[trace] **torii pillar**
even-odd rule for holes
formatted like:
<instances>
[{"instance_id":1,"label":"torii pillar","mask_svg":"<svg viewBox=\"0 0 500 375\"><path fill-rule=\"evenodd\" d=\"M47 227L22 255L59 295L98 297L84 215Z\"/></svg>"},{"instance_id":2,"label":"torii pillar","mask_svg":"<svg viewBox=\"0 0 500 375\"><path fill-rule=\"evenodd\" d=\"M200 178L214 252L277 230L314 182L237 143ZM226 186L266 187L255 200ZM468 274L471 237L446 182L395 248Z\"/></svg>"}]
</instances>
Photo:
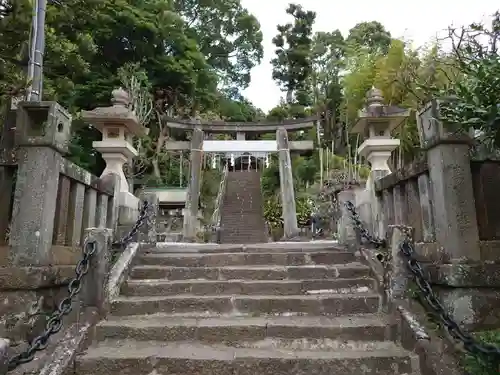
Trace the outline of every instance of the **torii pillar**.
<instances>
[{"instance_id":1,"label":"torii pillar","mask_svg":"<svg viewBox=\"0 0 500 375\"><path fill-rule=\"evenodd\" d=\"M276 136L279 160L280 185L281 195L282 211L284 226L284 239L289 239L299 235L299 231L298 227L296 209L291 160L289 143L286 128L279 128L276 132Z\"/></svg>"},{"instance_id":2,"label":"torii pillar","mask_svg":"<svg viewBox=\"0 0 500 375\"><path fill-rule=\"evenodd\" d=\"M190 166L189 173L190 179L188 185L186 201L186 206L184 211L183 234L183 240L187 242L196 242L198 209L200 196L201 180L203 153L203 146L204 132L199 128L195 128L192 133L190 155Z\"/></svg>"}]
</instances>

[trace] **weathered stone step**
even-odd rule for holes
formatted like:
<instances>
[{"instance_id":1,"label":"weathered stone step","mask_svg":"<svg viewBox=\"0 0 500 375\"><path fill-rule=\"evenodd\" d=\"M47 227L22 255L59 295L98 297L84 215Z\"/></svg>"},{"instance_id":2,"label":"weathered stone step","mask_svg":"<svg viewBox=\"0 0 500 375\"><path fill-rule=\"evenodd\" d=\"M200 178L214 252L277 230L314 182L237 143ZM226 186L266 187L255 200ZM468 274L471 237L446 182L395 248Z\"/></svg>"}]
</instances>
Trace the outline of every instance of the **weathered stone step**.
<instances>
[{"instance_id":1,"label":"weathered stone step","mask_svg":"<svg viewBox=\"0 0 500 375\"><path fill-rule=\"evenodd\" d=\"M256 296L246 295L212 295L198 296L192 295L119 297L113 302L111 307L112 313L118 316L163 313L178 313L198 311L207 311L217 313L246 313L258 315L267 314L274 314L299 313L311 315L332 315L336 316L369 313L376 313L379 308L379 295L372 292L364 293L345 293L318 295L283 296L263 295Z\"/></svg>"},{"instance_id":2,"label":"weathered stone step","mask_svg":"<svg viewBox=\"0 0 500 375\"><path fill-rule=\"evenodd\" d=\"M308 253L303 252L281 253L228 253L206 254L151 254L143 255L137 258L137 263L143 265L160 265L171 266L194 267L212 267L248 265L302 265L325 264L342 264L352 262L356 260L354 253L345 251L328 252L322 251Z\"/></svg>"},{"instance_id":3,"label":"weathered stone step","mask_svg":"<svg viewBox=\"0 0 500 375\"><path fill-rule=\"evenodd\" d=\"M340 317L278 316L259 317L243 316L223 316L201 317L178 316L157 314L145 316L113 317L99 323L96 328L96 340L113 339L118 340L131 338L135 340L144 341L152 340L165 341L195 340L206 343L222 343L232 345L241 342L263 340L268 337L296 340L301 339L332 339L344 341L350 340L367 341L383 341L390 337L392 325L388 317L376 314Z\"/></svg>"},{"instance_id":4,"label":"weathered stone step","mask_svg":"<svg viewBox=\"0 0 500 375\"><path fill-rule=\"evenodd\" d=\"M237 253L242 252L255 253L259 252L270 253L287 252L285 253L296 252L305 252L309 253L315 251L345 251L345 248L333 241L314 241L312 242L278 242L262 244L250 244L246 245L236 244L216 244L168 243L158 243L153 252L157 253Z\"/></svg>"},{"instance_id":5,"label":"weathered stone step","mask_svg":"<svg viewBox=\"0 0 500 375\"><path fill-rule=\"evenodd\" d=\"M122 294L129 296L148 296L184 294L202 295L213 294L234 294L253 295L262 294L277 295L312 294L351 292L351 293L368 291L373 285L373 280L369 278L356 278L352 279L336 279L298 280L229 280L225 281L211 280L169 280L161 279L139 280L128 280L122 287Z\"/></svg>"},{"instance_id":6,"label":"weathered stone step","mask_svg":"<svg viewBox=\"0 0 500 375\"><path fill-rule=\"evenodd\" d=\"M75 365L75 372L80 375L92 374L107 375L148 375L152 374L167 375L253 375L257 374L264 375L300 375L304 374L327 375L335 374L350 375L359 375L368 373L380 375L394 375L412 372L412 356L392 343L382 342L360 345L344 346L340 343L327 343L333 348L329 350L290 350L266 348L237 348L220 345L216 346L190 342L165 342L152 341L144 342L128 340L106 341L88 349L85 354L76 358Z\"/></svg>"},{"instance_id":7,"label":"weathered stone step","mask_svg":"<svg viewBox=\"0 0 500 375\"><path fill-rule=\"evenodd\" d=\"M159 266L135 266L131 273L131 279L158 279L181 280L195 279L210 280L229 280L233 279L246 280L277 280L290 279L294 280L350 278L365 277L369 275L369 268L357 262L337 265L321 265L287 266L237 266L215 267L181 267Z\"/></svg>"}]
</instances>

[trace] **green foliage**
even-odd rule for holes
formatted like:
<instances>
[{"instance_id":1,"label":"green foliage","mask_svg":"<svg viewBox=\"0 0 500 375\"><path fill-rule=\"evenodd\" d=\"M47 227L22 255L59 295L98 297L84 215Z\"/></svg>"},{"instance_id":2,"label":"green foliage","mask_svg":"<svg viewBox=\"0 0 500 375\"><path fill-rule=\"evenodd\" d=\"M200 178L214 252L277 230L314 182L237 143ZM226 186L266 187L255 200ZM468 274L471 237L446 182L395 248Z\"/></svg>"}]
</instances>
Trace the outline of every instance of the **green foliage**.
<instances>
[{"instance_id":1,"label":"green foliage","mask_svg":"<svg viewBox=\"0 0 500 375\"><path fill-rule=\"evenodd\" d=\"M308 86L308 81L312 71L311 55L312 35L312 26L317 15L313 12L303 10L302 6L295 4L290 4L285 13L293 17L293 23L277 26L279 34L273 38L273 43L276 47L276 57L271 61L273 68L272 78L279 84L283 91L287 91L287 103L293 103L298 106L305 107L311 104L310 97L310 89Z\"/></svg>"},{"instance_id":2,"label":"green foliage","mask_svg":"<svg viewBox=\"0 0 500 375\"><path fill-rule=\"evenodd\" d=\"M470 354L466 354L464 361L464 367L468 374L475 375L497 375L499 368L499 364L491 361L491 359L474 356ZM494 344L492 345L500 346L500 330L495 330L489 331L478 332L473 335L479 341L483 343Z\"/></svg>"},{"instance_id":3,"label":"green foliage","mask_svg":"<svg viewBox=\"0 0 500 375\"><path fill-rule=\"evenodd\" d=\"M360 47L367 49L371 53L387 53L390 44L392 39L390 34L380 22L376 21L372 21L368 22L362 22L355 25L349 32L347 39L348 43L355 48Z\"/></svg>"},{"instance_id":4,"label":"green foliage","mask_svg":"<svg viewBox=\"0 0 500 375\"><path fill-rule=\"evenodd\" d=\"M279 199L275 197L271 197L266 199L264 205L264 217L266 221L271 228L283 228L282 206ZM299 226L304 226L308 225L311 215L311 207L308 201L307 197L299 197L296 199L296 203L297 221Z\"/></svg>"},{"instance_id":5,"label":"green foliage","mask_svg":"<svg viewBox=\"0 0 500 375\"><path fill-rule=\"evenodd\" d=\"M455 48L456 63L461 74L454 84L440 91L439 95L453 98L441 107L441 115L444 122L450 125L457 125L467 132L471 127L484 133L481 140L496 147L500 146L500 90L500 60L498 54L498 50L500 46L500 15L498 11L494 16L490 27L478 24L473 24L461 33L459 48Z\"/></svg>"}]
</instances>

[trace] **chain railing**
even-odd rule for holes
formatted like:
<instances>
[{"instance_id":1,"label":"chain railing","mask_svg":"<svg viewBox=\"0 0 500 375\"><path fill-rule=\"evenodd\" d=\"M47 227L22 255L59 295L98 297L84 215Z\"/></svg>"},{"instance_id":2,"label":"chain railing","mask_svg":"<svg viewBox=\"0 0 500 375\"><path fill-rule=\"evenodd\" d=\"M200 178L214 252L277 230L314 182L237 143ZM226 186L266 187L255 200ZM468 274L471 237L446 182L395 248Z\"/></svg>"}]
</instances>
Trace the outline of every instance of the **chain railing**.
<instances>
[{"instance_id":1,"label":"chain railing","mask_svg":"<svg viewBox=\"0 0 500 375\"><path fill-rule=\"evenodd\" d=\"M450 336L456 341L461 343L466 351L471 354L491 360L497 366L500 362L500 348L495 345L487 343L482 343L477 340L470 334L464 331L452 318L446 311L444 307L433 290L428 278L425 274L422 266L415 256L416 253L412 241L411 233L406 229L404 239L399 245L399 249L406 266L412 275L421 295L432 312L438 319L438 323L447 330ZM351 218L356 228L363 237L375 245L380 247L388 245L386 240L376 238L370 235L360 220L353 203L349 201L344 205L351 214Z\"/></svg>"},{"instance_id":2,"label":"chain railing","mask_svg":"<svg viewBox=\"0 0 500 375\"><path fill-rule=\"evenodd\" d=\"M83 284L82 281L85 275L89 272L90 262L92 257L97 251L97 241L87 239L83 247L83 257L77 264L75 268L75 277L68 283L68 295L60 301L54 312L49 315L43 332L32 340L24 351L11 357L8 362L8 371L12 371L22 364L32 362L36 353L47 348L50 337L59 332L63 326L63 317L71 313L73 300L80 292ZM129 233L120 240L117 244L121 246L126 246L131 242L139 229L149 219L150 206L148 202L144 201L137 220Z\"/></svg>"},{"instance_id":3,"label":"chain railing","mask_svg":"<svg viewBox=\"0 0 500 375\"><path fill-rule=\"evenodd\" d=\"M211 222L212 230L216 230L220 227L221 215L221 208L223 200L225 194L227 178L228 174L228 166L227 164L224 166L222 178L220 183L218 192L213 213L211 218Z\"/></svg>"},{"instance_id":4,"label":"chain railing","mask_svg":"<svg viewBox=\"0 0 500 375\"><path fill-rule=\"evenodd\" d=\"M360 235L360 236L373 245L377 248L383 248L387 247L387 241L384 239L378 238L370 234L363 224L358 214L354 205L350 200L345 203L346 210L347 209L351 215L351 220L352 220L356 230Z\"/></svg>"},{"instance_id":5,"label":"chain railing","mask_svg":"<svg viewBox=\"0 0 500 375\"><path fill-rule=\"evenodd\" d=\"M118 247L124 248L133 240L137 233L140 228L149 220L149 216L150 206L148 201L143 201L143 203L140 210L139 215L134 225L127 235L123 237L117 242L113 243L113 247Z\"/></svg>"}]
</instances>

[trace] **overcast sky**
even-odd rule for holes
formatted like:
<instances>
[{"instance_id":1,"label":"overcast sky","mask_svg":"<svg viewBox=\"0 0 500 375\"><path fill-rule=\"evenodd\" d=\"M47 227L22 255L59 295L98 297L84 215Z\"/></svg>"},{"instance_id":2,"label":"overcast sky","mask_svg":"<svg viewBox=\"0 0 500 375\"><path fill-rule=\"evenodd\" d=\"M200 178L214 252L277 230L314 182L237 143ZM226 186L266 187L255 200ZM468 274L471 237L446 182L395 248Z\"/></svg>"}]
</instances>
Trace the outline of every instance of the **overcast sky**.
<instances>
[{"instance_id":1,"label":"overcast sky","mask_svg":"<svg viewBox=\"0 0 500 375\"><path fill-rule=\"evenodd\" d=\"M317 15L315 25L315 31L330 31L338 28L346 36L349 29L359 22L376 20L382 23L391 33L393 37L403 37L407 40L410 39L418 46L425 44L435 38L438 32L442 32L449 24L462 25L477 21L483 20L500 8L500 2L496 0L478 0L472 1L462 0L412 0L408 1L394 0L381 0L377 1L365 0L298 0L294 2L302 4L305 9L315 11ZM279 103L280 98L283 94L273 82L270 61L274 56L274 47L271 39L277 34L276 25L290 22L291 18L286 17L285 9L292 0L242 0L242 5L259 19L264 38L264 56L262 64L252 70L252 80L250 86L245 92L246 97L265 112Z\"/></svg>"}]
</instances>

